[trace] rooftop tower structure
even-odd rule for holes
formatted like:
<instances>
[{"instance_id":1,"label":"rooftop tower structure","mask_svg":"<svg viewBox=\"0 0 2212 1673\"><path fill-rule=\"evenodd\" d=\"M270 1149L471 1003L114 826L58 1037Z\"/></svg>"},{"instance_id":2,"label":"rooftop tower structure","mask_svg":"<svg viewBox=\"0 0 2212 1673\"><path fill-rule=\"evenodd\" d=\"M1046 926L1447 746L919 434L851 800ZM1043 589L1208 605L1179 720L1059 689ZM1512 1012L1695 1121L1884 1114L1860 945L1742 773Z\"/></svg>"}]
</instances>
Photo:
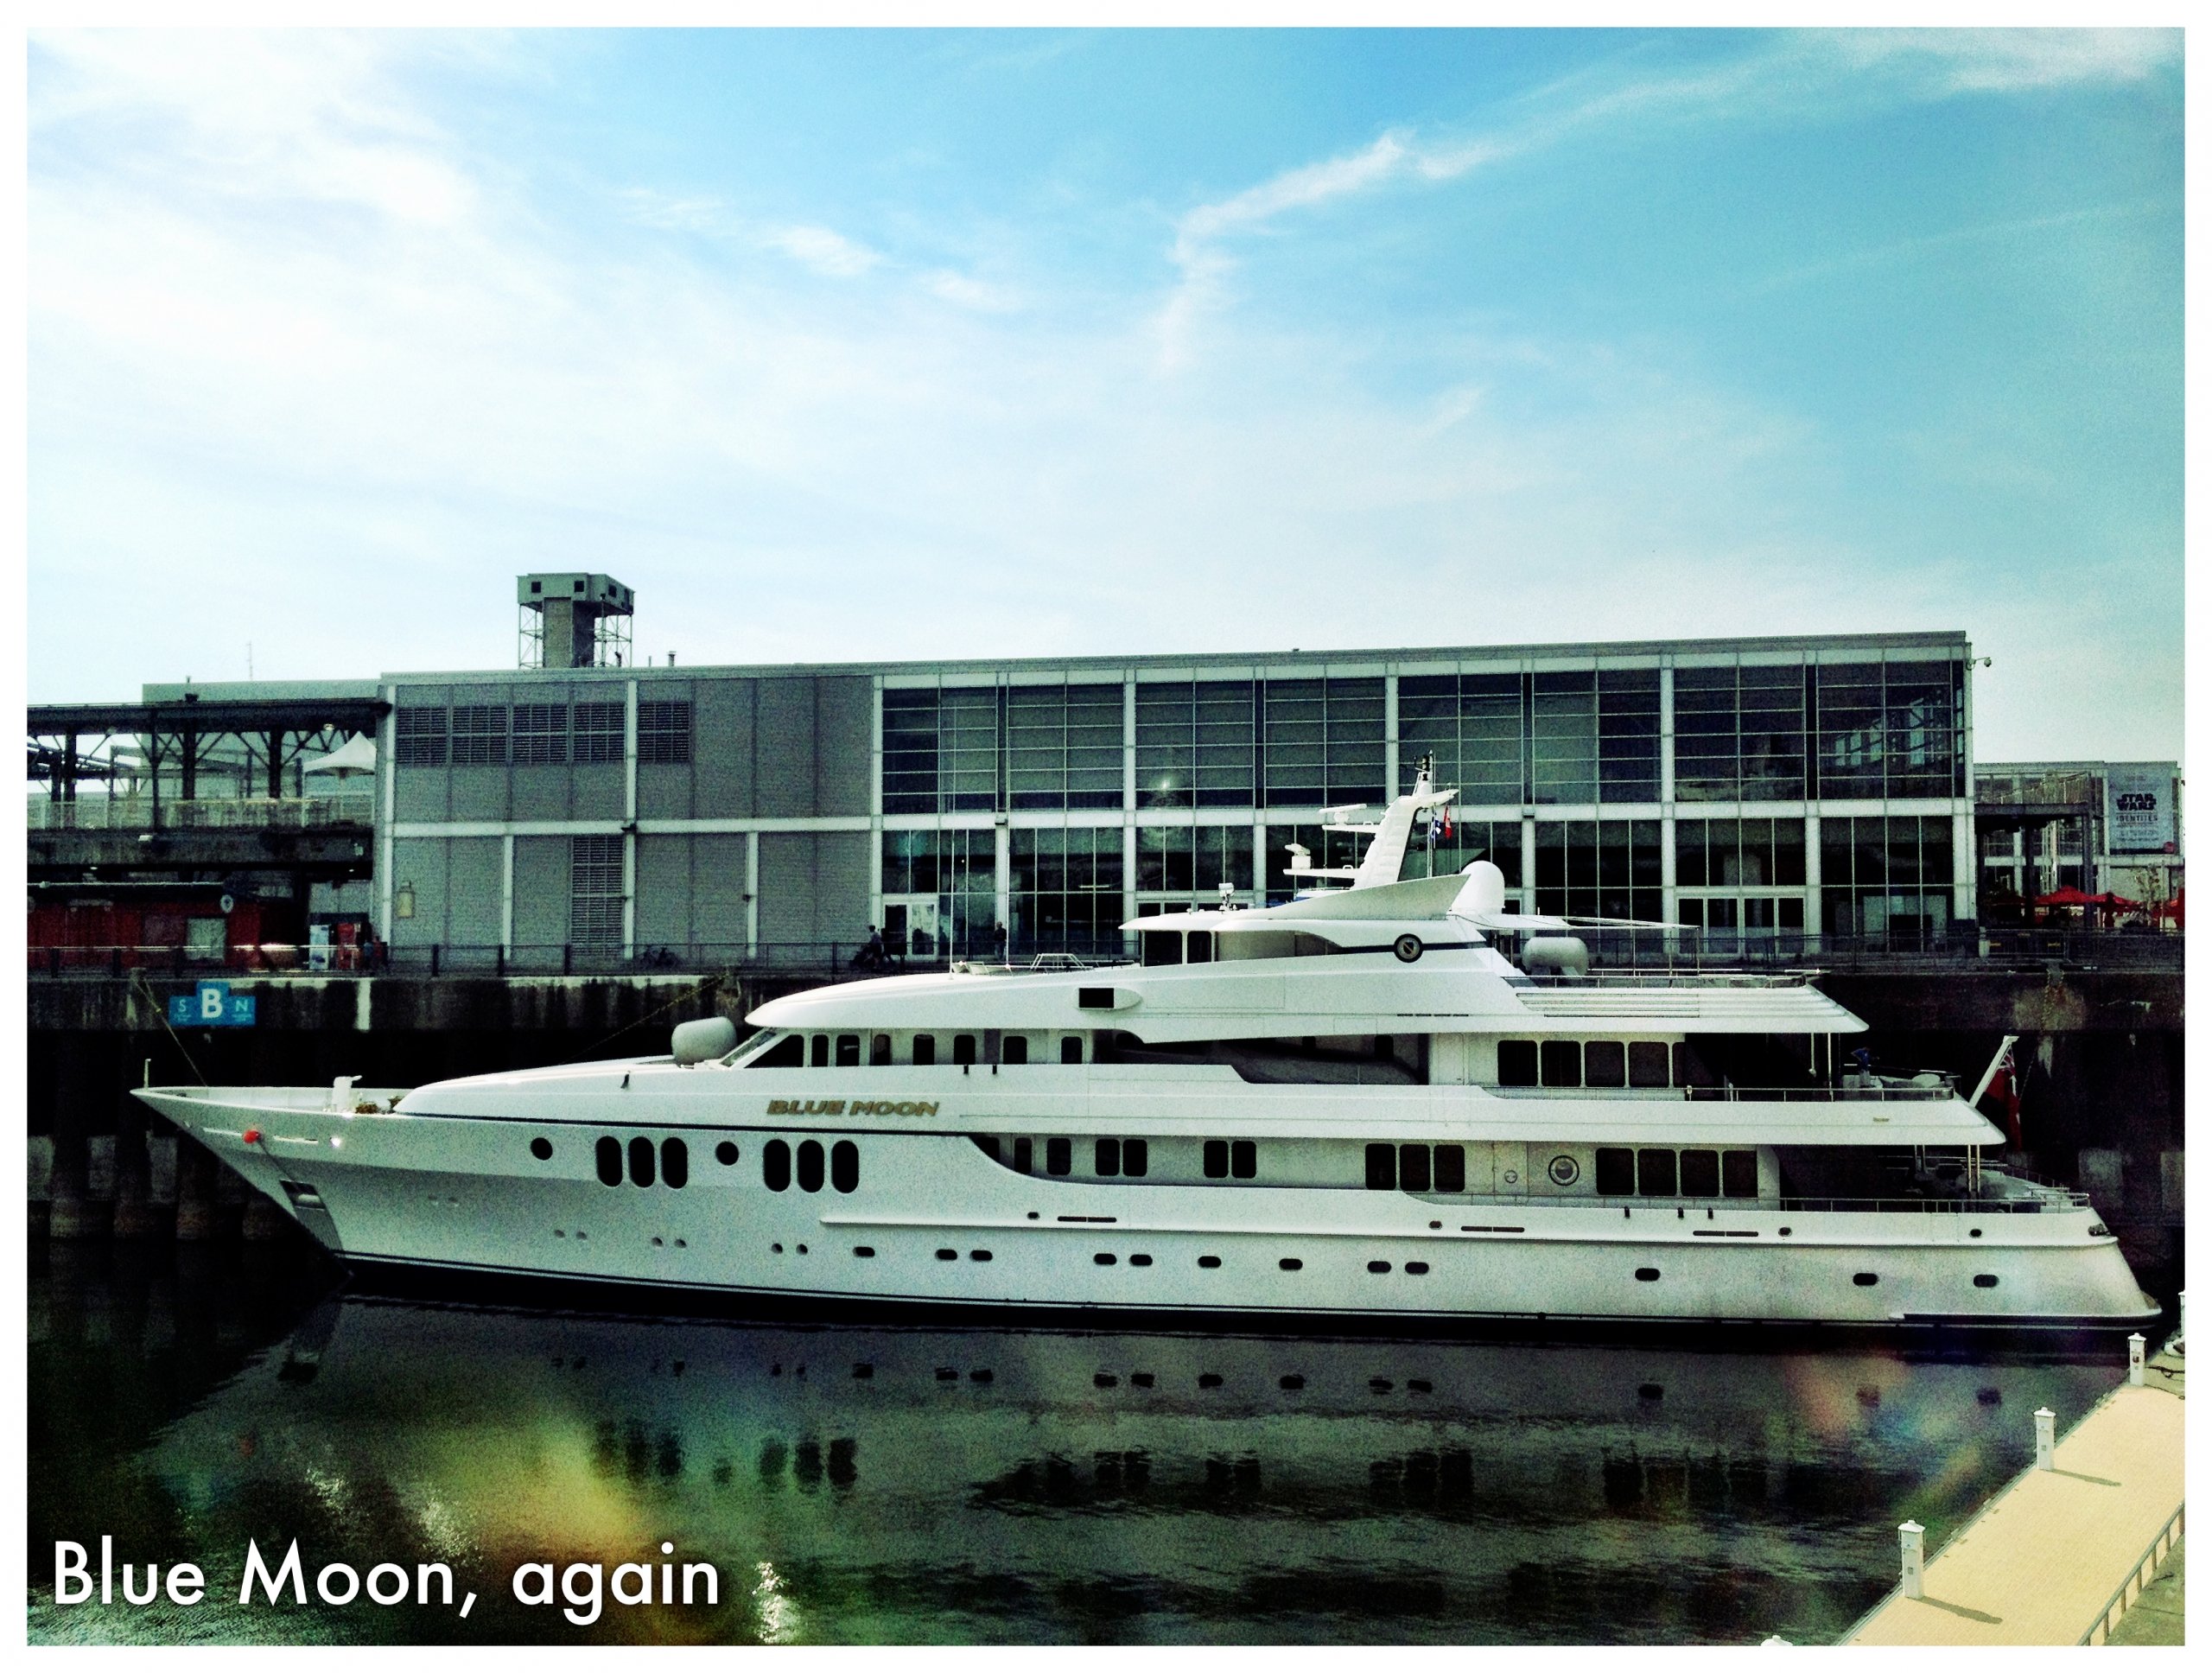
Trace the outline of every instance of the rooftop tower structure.
<instances>
[{"instance_id":1,"label":"rooftop tower structure","mask_svg":"<svg viewBox=\"0 0 2212 1673\"><path fill-rule=\"evenodd\" d=\"M569 572L527 575L518 577L518 667L552 669L622 666L631 664L631 623L634 607L633 590L607 575Z\"/></svg>"}]
</instances>

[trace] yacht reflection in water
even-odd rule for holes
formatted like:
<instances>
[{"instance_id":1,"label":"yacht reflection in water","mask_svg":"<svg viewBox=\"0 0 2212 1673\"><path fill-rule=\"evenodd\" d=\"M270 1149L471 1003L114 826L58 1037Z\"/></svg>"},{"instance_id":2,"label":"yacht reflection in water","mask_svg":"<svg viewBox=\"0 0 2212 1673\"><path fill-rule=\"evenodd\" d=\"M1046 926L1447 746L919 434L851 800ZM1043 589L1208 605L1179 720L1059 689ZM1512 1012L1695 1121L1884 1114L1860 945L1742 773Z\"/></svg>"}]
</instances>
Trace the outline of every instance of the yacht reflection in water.
<instances>
[{"instance_id":1,"label":"yacht reflection in water","mask_svg":"<svg viewBox=\"0 0 2212 1673\"><path fill-rule=\"evenodd\" d=\"M226 1506L266 1540L279 1506L311 1563L357 1549L380 1561L450 1561L485 1604L454 1636L550 1635L552 1624L507 1596L515 1564L677 1561L710 1562L722 1578L715 1608L613 1611L582 1636L721 1640L1638 1642L1833 1638L1888 1586L1897 1520L1914 1515L1939 1539L2028 1458L2036 1404L2077 1412L2114 1379L2107 1368L2045 1359L1963 1364L1876 1352L1750 1353L1682 1347L777 1326L514 1311L350 1296L321 1303L293 1335L164 1432L147 1462L178 1501L219 1524Z\"/></svg>"}]
</instances>

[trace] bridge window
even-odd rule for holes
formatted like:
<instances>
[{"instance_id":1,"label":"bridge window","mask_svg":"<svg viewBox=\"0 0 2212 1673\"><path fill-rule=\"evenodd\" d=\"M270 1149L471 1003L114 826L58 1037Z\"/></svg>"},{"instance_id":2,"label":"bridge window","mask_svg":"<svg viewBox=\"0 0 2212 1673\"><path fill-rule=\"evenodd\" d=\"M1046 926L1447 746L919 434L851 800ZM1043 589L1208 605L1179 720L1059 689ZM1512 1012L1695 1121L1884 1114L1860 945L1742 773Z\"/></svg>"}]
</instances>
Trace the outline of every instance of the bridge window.
<instances>
[{"instance_id":1,"label":"bridge window","mask_svg":"<svg viewBox=\"0 0 2212 1673\"><path fill-rule=\"evenodd\" d=\"M1571 1087L1580 1085L1582 1080L1580 1042L1573 1040L1548 1040L1541 1042L1541 1070L1542 1085L1548 1087Z\"/></svg>"},{"instance_id":2,"label":"bridge window","mask_svg":"<svg viewBox=\"0 0 2212 1673\"><path fill-rule=\"evenodd\" d=\"M1065 1035L1060 1041L1060 1059L1063 1064L1079 1064L1084 1061L1084 1047L1082 1037L1078 1035Z\"/></svg>"},{"instance_id":3,"label":"bridge window","mask_svg":"<svg viewBox=\"0 0 2212 1673\"><path fill-rule=\"evenodd\" d=\"M953 1039L953 1061L956 1066L971 1066L976 1062L976 1038L971 1034L958 1034Z\"/></svg>"},{"instance_id":4,"label":"bridge window","mask_svg":"<svg viewBox=\"0 0 2212 1673\"><path fill-rule=\"evenodd\" d=\"M1068 1137L1048 1137L1046 1143L1046 1164L1048 1175L1065 1176L1071 1172L1071 1144Z\"/></svg>"},{"instance_id":5,"label":"bridge window","mask_svg":"<svg viewBox=\"0 0 2212 1673\"><path fill-rule=\"evenodd\" d=\"M1465 1191L1465 1164L1464 1147L1458 1145L1438 1145L1434 1150L1434 1189L1440 1193L1455 1195Z\"/></svg>"},{"instance_id":6,"label":"bridge window","mask_svg":"<svg viewBox=\"0 0 2212 1673\"><path fill-rule=\"evenodd\" d=\"M1256 1153L1255 1142L1250 1141L1237 1141L1232 1142L1230 1149L1232 1177L1249 1180L1256 1174Z\"/></svg>"},{"instance_id":7,"label":"bridge window","mask_svg":"<svg viewBox=\"0 0 2212 1673\"><path fill-rule=\"evenodd\" d=\"M1147 931L1140 934L1141 962L1146 966L1161 966L1179 964L1183 962L1183 938L1179 931Z\"/></svg>"},{"instance_id":8,"label":"bridge window","mask_svg":"<svg viewBox=\"0 0 2212 1673\"><path fill-rule=\"evenodd\" d=\"M744 1066L748 1068L779 1068L804 1066L806 1042L802 1035L789 1034L778 1040L758 1056L748 1059Z\"/></svg>"},{"instance_id":9,"label":"bridge window","mask_svg":"<svg viewBox=\"0 0 2212 1673\"><path fill-rule=\"evenodd\" d=\"M1635 1155L1631 1148L1601 1147L1595 1152L1595 1190L1599 1195L1624 1196L1635 1194Z\"/></svg>"},{"instance_id":10,"label":"bridge window","mask_svg":"<svg viewBox=\"0 0 2212 1673\"><path fill-rule=\"evenodd\" d=\"M860 1041L857 1034L844 1034L836 1036L835 1054L835 1066L842 1067L859 1066L860 1059Z\"/></svg>"},{"instance_id":11,"label":"bridge window","mask_svg":"<svg viewBox=\"0 0 2212 1673\"><path fill-rule=\"evenodd\" d=\"M775 1139L766 1143L762 1154L763 1182L766 1188L780 1193L789 1187L791 1175L790 1147L784 1140Z\"/></svg>"},{"instance_id":12,"label":"bridge window","mask_svg":"<svg viewBox=\"0 0 2212 1673\"><path fill-rule=\"evenodd\" d=\"M1530 1040L1501 1040L1497 1046L1497 1075L1500 1086L1533 1086L1538 1084L1538 1053L1535 1041Z\"/></svg>"},{"instance_id":13,"label":"bridge window","mask_svg":"<svg viewBox=\"0 0 2212 1673\"><path fill-rule=\"evenodd\" d=\"M870 1038L869 1062L871 1066L888 1066L893 1062L891 1037L886 1034L876 1034Z\"/></svg>"},{"instance_id":14,"label":"bridge window","mask_svg":"<svg viewBox=\"0 0 2212 1673\"><path fill-rule=\"evenodd\" d=\"M688 1182L688 1149L683 1141L674 1137L663 1139L660 1148L661 1174L665 1183L671 1189L683 1189Z\"/></svg>"},{"instance_id":15,"label":"bridge window","mask_svg":"<svg viewBox=\"0 0 2212 1673\"><path fill-rule=\"evenodd\" d=\"M633 1184L641 1186L650 1186L654 1183L655 1173L654 1146L650 1139L639 1135L630 1141L628 1148L629 1176Z\"/></svg>"},{"instance_id":16,"label":"bridge window","mask_svg":"<svg viewBox=\"0 0 2212 1673\"><path fill-rule=\"evenodd\" d=\"M1430 1186L1430 1153L1427 1145L1408 1144L1399 1147L1399 1182L1402 1188L1408 1192L1426 1192Z\"/></svg>"},{"instance_id":17,"label":"bridge window","mask_svg":"<svg viewBox=\"0 0 2212 1673\"><path fill-rule=\"evenodd\" d=\"M842 1193L850 1193L857 1188L859 1174L859 1161L856 1145L849 1141L838 1141L832 1148L830 1155L831 1181L836 1190Z\"/></svg>"},{"instance_id":18,"label":"bridge window","mask_svg":"<svg viewBox=\"0 0 2212 1673\"><path fill-rule=\"evenodd\" d=\"M1386 1143L1369 1143L1365 1148L1365 1186L1371 1190L1390 1190L1395 1187L1396 1152L1395 1146Z\"/></svg>"},{"instance_id":19,"label":"bridge window","mask_svg":"<svg viewBox=\"0 0 2212 1673\"><path fill-rule=\"evenodd\" d=\"M830 1036L824 1034L815 1034L810 1040L810 1066L816 1067L829 1066Z\"/></svg>"},{"instance_id":20,"label":"bridge window","mask_svg":"<svg viewBox=\"0 0 2212 1673\"><path fill-rule=\"evenodd\" d=\"M1644 1148L1637 1151L1638 1193L1644 1196L1671 1196L1676 1193L1676 1155L1672 1149Z\"/></svg>"},{"instance_id":21,"label":"bridge window","mask_svg":"<svg viewBox=\"0 0 2212 1673\"><path fill-rule=\"evenodd\" d=\"M1230 1172L1230 1147L1227 1141L1206 1140L1203 1148L1203 1169L1205 1176L1210 1179L1227 1178Z\"/></svg>"},{"instance_id":22,"label":"bridge window","mask_svg":"<svg viewBox=\"0 0 2212 1673\"><path fill-rule=\"evenodd\" d=\"M1006 1065L1026 1065L1029 1059L1029 1042L1026 1035L1010 1034L1003 1039L1001 1060Z\"/></svg>"},{"instance_id":23,"label":"bridge window","mask_svg":"<svg viewBox=\"0 0 2212 1673\"><path fill-rule=\"evenodd\" d=\"M1732 1198L1755 1198L1758 1193L1758 1153L1752 1150L1731 1150L1724 1153L1722 1159L1722 1180L1724 1195Z\"/></svg>"},{"instance_id":24,"label":"bridge window","mask_svg":"<svg viewBox=\"0 0 2212 1673\"><path fill-rule=\"evenodd\" d=\"M602 1184L608 1186L616 1186L621 1183L623 1173L622 1145L619 1140L612 1136L602 1136L595 1143L595 1158L598 1177Z\"/></svg>"},{"instance_id":25,"label":"bridge window","mask_svg":"<svg viewBox=\"0 0 2212 1673\"><path fill-rule=\"evenodd\" d=\"M933 1034L921 1034L915 1036L912 1046L912 1063L918 1066L933 1066L937 1060L937 1043Z\"/></svg>"},{"instance_id":26,"label":"bridge window","mask_svg":"<svg viewBox=\"0 0 2212 1673\"><path fill-rule=\"evenodd\" d=\"M817 1193L821 1189L823 1182L823 1154L822 1146L817 1141L808 1140L798 1146L797 1161L797 1179L801 1190L809 1193Z\"/></svg>"},{"instance_id":27,"label":"bridge window","mask_svg":"<svg viewBox=\"0 0 2212 1673\"><path fill-rule=\"evenodd\" d=\"M1670 1083L1668 1046L1663 1041L1631 1041L1627 1047L1628 1083L1631 1087L1643 1088L1667 1087Z\"/></svg>"},{"instance_id":28,"label":"bridge window","mask_svg":"<svg viewBox=\"0 0 2212 1673\"><path fill-rule=\"evenodd\" d=\"M1214 955L1214 937L1211 932L1191 932L1187 938L1186 960L1192 964L1212 962Z\"/></svg>"},{"instance_id":29,"label":"bridge window","mask_svg":"<svg viewBox=\"0 0 2212 1673\"><path fill-rule=\"evenodd\" d=\"M1681 1152L1680 1158L1680 1179L1681 1195L1704 1199L1720 1195L1720 1167L1719 1152L1708 1149L1688 1149Z\"/></svg>"},{"instance_id":30,"label":"bridge window","mask_svg":"<svg viewBox=\"0 0 2212 1673\"><path fill-rule=\"evenodd\" d=\"M1584 1050L1584 1082L1591 1087L1619 1087L1626 1085L1625 1048L1622 1042L1615 1040L1592 1040L1586 1043Z\"/></svg>"}]
</instances>

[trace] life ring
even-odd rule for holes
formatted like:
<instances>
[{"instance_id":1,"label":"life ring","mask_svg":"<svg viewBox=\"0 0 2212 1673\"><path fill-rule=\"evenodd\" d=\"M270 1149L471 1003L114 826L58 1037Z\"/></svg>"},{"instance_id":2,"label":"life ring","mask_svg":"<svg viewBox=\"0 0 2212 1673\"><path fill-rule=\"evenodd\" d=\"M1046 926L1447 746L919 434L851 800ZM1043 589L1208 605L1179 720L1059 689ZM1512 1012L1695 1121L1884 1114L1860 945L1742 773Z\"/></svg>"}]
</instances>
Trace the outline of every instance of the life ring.
<instances>
[{"instance_id":1,"label":"life ring","mask_svg":"<svg viewBox=\"0 0 2212 1673\"><path fill-rule=\"evenodd\" d=\"M1397 958L1402 962L1410 963L1417 961L1423 955L1423 944L1417 935L1408 932L1398 937L1393 945L1393 950Z\"/></svg>"}]
</instances>

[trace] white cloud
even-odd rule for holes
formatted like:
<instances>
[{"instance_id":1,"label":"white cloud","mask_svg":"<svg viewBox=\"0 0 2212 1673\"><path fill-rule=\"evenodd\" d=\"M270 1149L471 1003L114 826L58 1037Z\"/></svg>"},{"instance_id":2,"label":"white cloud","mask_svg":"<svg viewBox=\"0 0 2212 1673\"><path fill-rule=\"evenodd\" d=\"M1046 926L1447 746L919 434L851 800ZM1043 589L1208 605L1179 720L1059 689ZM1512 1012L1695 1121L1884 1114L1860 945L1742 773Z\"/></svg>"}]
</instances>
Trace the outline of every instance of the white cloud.
<instances>
[{"instance_id":1,"label":"white cloud","mask_svg":"<svg viewBox=\"0 0 2212 1673\"><path fill-rule=\"evenodd\" d=\"M768 232L762 240L767 247L779 251L817 273L834 277L857 277L876 266L883 259L877 252L830 229L814 226L791 226Z\"/></svg>"}]
</instances>

